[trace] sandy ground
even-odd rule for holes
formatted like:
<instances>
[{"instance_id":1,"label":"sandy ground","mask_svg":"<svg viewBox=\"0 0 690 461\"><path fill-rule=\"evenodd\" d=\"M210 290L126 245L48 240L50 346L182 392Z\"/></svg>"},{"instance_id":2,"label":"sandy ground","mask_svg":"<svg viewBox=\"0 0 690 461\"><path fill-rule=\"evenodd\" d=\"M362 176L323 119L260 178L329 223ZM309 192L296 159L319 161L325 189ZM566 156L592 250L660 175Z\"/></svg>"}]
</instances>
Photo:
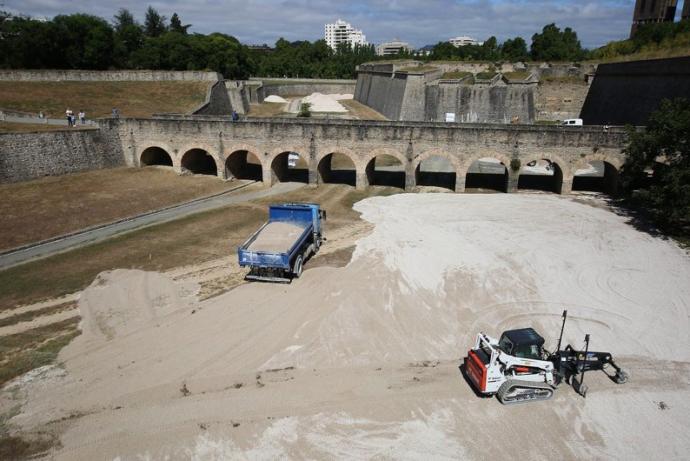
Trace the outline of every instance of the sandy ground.
<instances>
[{"instance_id":1,"label":"sandy ground","mask_svg":"<svg viewBox=\"0 0 690 461\"><path fill-rule=\"evenodd\" d=\"M170 275L123 270L101 274L79 298L83 333L59 354L61 365L35 370L3 388L0 410L22 405L10 423L28 432L51 430L60 434L61 445L50 456L55 459L405 459L651 459L686 459L690 441L690 341L689 336L690 258L673 243L640 232L606 209L551 195L498 195L404 194L363 200L354 206L374 229L351 237L359 238L351 262L343 268L310 268L292 285L248 284L201 302L195 282ZM586 375L590 391L586 400L562 386L552 401L505 407L492 398L478 398L459 373L458 365L479 330L498 336L505 329L531 325L546 336L549 349L555 347L562 309L571 313L564 340L579 348L585 333L591 333L593 350L609 350L631 375L630 382L619 387L599 372Z\"/></svg>"}]
</instances>

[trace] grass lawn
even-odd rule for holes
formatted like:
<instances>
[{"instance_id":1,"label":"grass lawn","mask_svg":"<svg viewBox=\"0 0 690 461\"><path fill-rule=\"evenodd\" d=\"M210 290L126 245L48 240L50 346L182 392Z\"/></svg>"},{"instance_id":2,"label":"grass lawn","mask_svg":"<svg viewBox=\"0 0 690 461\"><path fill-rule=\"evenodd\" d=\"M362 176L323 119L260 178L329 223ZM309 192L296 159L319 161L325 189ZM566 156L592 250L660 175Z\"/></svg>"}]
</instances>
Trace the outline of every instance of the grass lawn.
<instances>
[{"instance_id":1,"label":"grass lawn","mask_svg":"<svg viewBox=\"0 0 690 461\"><path fill-rule=\"evenodd\" d=\"M166 112L186 113L199 106L205 99L210 82L165 81L161 82L27 82L1 81L0 86L0 108L38 114L40 110L49 118L63 118L67 108L72 109L76 115L83 108L88 118L95 118L109 116L113 107L117 107L122 117L150 117L153 113Z\"/></svg>"},{"instance_id":2,"label":"grass lawn","mask_svg":"<svg viewBox=\"0 0 690 461\"><path fill-rule=\"evenodd\" d=\"M6 249L64 234L95 225L109 222L196 198L224 191L239 186L238 182L225 182L211 176L179 176L171 170L154 167L140 168L122 168L106 169L53 177L47 177L25 182L0 185L0 195L3 199L0 203L0 249Z\"/></svg>"}]
</instances>

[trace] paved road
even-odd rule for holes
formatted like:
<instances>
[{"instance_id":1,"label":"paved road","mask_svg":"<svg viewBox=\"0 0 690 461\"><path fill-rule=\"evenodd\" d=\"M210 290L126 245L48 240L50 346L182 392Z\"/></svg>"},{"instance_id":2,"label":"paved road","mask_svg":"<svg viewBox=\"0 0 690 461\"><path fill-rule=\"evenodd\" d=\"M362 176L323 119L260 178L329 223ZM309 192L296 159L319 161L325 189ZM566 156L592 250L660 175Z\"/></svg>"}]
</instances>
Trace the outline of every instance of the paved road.
<instances>
[{"instance_id":1,"label":"paved road","mask_svg":"<svg viewBox=\"0 0 690 461\"><path fill-rule=\"evenodd\" d=\"M274 195L278 195L304 187L304 183L280 183L268 189L246 192L241 192L237 189L212 197L193 201L161 210L148 213L114 223L78 232L67 236L25 247L17 250L4 253L0 255L0 269L5 269L32 260L43 258L107 239L133 230L175 220L190 215L234 204Z\"/></svg>"}]
</instances>

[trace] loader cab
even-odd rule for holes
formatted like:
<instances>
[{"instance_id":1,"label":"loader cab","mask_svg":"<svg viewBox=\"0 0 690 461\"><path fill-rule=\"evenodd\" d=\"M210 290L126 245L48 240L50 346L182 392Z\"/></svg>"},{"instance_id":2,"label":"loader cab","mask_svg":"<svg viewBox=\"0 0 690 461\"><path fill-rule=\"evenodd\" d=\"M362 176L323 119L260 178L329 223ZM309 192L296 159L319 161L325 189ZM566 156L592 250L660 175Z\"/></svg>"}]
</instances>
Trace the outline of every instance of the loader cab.
<instances>
[{"instance_id":1,"label":"loader cab","mask_svg":"<svg viewBox=\"0 0 690 461\"><path fill-rule=\"evenodd\" d=\"M532 328L519 329L506 331L501 335L499 342L499 348L504 352L509 355L520 358L541 360L543 356L543 351L544 339Z\"/></svg>"}]
</instances>

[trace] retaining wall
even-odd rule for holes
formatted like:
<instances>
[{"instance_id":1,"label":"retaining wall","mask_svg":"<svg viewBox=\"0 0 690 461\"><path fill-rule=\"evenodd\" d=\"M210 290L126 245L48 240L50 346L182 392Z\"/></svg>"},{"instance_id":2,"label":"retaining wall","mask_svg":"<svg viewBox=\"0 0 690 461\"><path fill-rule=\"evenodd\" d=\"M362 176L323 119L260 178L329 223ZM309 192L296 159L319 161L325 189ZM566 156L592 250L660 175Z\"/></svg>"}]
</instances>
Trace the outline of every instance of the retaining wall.
<instances>
[{"instance_id":1,"label":"retaining wall","mask_svg":"<svg viewBox=\"0 0 690 461\"><path fill-rule=\"evenodd\" d=\"M254 90L256 94L256 102L262 103L265 98L272 95L284 97L291 96L300 96L309 95L316 92L324 94L353 94L355 90L356 80L334 80L312 79L266 79L258 86ZM255 79L250 82L255 82Z\"/></svg>"},{"instance_id":2,"label":"retaining wall","mask_svg":"<svg viewBox=\"0 0 690 461\"><path fill-rule=\"evenodd\" d=\"M620 125L629 124L639 126L646 124L650 114L658 108L662 100L682 97L690 99L690 57L675 58L607 64L600 64L582 109L581 116L585 124Z\"/></svg>"},{"instance_id":3,"label":"retaining wall","mask_svg":"<svg viewBox=\"0 0 690 461\"><path fill-rule=\"evenodd\" d=\"M478 85L440 84L426 87L426 97L425 120L444 121L446 113L455 113L456 122L471 123L509 123L513 122L530 123L534 121L535 108L534 99L534 89L536 85L502 85L498 86Z\"/></svg>"},{"instance_id":4,"label":"retaining wall","mask_svg":"<svg viewBox=\"0 0 690 461\"><path fill-rule=\"evenodd\" d=\"M205 102L198 108L192 112L193 114L204 115L231 115L233 108L225 82L221 80L211 85L208 90Z\"/></svg>"},{"instance_id":5,"label":"retaining wall","mask_svg":"<svg viewBox=\"0 0 690 461\"><path fill-rule=\"evenodd\" d=\"M196 71L163 71L141 70L96 71L88 70L0 70L0 81L210 81L208 82L221 80L220 74L214 72Z\"/></svg>"},{"instance_id":6,"label":"retaining wall","mask_svg":"<svg viewBox=\"0 0 690 461\"><path fill-rule=\"evenodd\" d=\"M83 171L124 166L123 148L116 129L111 129L111 122L104 122L99 130L75 130L23 133L8 133L0 134L0 183L25 181L45 176L54 176Z\"/></svg>"}]
</instances>

